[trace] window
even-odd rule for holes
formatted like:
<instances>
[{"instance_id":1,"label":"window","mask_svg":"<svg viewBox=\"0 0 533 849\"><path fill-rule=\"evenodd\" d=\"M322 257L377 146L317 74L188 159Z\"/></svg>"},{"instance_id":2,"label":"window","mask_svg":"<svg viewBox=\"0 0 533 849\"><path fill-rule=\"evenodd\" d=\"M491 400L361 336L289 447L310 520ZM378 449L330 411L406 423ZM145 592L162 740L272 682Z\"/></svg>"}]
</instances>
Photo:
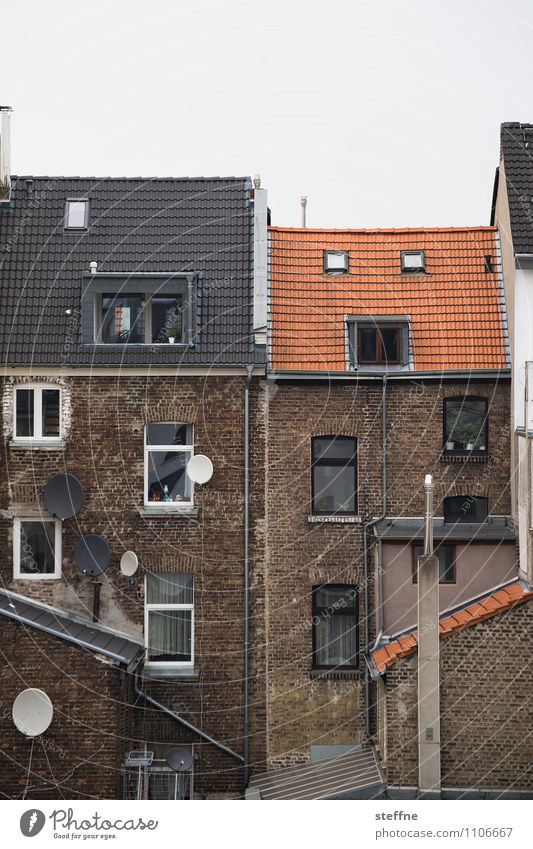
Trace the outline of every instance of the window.
<instances>
[{"instance_id":1,"label":"window","mask_svg":"<svg viewBox=\"0 0 533 849\"><path fill-rule=\"evenodd\" d=\"M358 667L359 642L358 625L358 600L357 587L350 585L327 585L313 589L312 633L313 637L313 668L341 668L354 669Z\"/></svg>"},{"instance_id":2,"label":"window","mask_svg":"<svg viewBox=\"0 0 533 849\"><path fill-rule=\"evenodd\" d=\"M357 509L356 498L357 485L356 476L356 439L349 437L335 437L327 436L312 438L312 513L318 515L355 514Z\"/></svg>"},{"instance_id":3,"label":"window","mask_svg":"<svg viewBox=\"0 0 533 849\"><path fill-rule=\"evenodd\" d=\"M24 440L28 439L41 440L58 440L60 436L60 389L46 386L35 387L19 386L15 388L14 405L14 439Z\"/></svg>"},{"instance_id":4,"label":"window","mask_svg":"<svg viewBox=\"0 0 533 849\"><path fill-rule=\"evenodd\" d=\"M145 426L145 505L161 504L177 509L181 506L193 506L192 484L186 472L186 465L193 455L193 425L178 423L152 423Z\"/></svg>"},{"instance_id":5,"label":"window","mask_svg":"<svg viewBox=\"0 0 533 849\"><path fill-rule=\"evenodd\" d=\"M439 583L444 584L456 583L455 560L455 546L447 544L442 544L436 547L435 554L438 558L439 562ZM413 546L413 583L417 583L417 570L418 558L422 556L423 552L423 546L418 544Z\"/></svg>"},{"instance_id":6,"label":"window","mask_svg":"<svg viewBox=\"0 0 533 849\"><path fill-rule=\"evenodd\" d=\"M173 294L103 293L101 297L101 317L99 341L105 344L164 344L184 341L183 296L177 293Z\"/></svg>"},{"instance_id":7,"label":"window","mask_svg":"<svg viewBox=\"0 0 533 849\"><path fill-rule=\"evenodd\" d=\"M488 401L485 397L459 396L444 399L444 453L449 454L486 454L488 447Z\"/></svg>"},{"instance_id":8,"label":"window","mask_svg":"<svg viewBox=\"0 0 533 849\"><path fill-rule=\"evenodd\" d=\"M56 520L42 520L38 518L18 519L14 519L13 542L14 579L52 579L61 577L61 523Z\"/></svg>"},{"instance_id":9,"label":"window","mask_svg":"<svg viewBox=\"0 0 533 849\"><path fill-rule=\"evenodd\" d=\"M323 258L324 273L335 274L340 274L348 272L349 268L349 256L348 251L324 251Z\"/></svg>"},{"instance_id":10,"label":"window","mask_svg":"<svg viewBox=\"0 0 533 849\"><path fill-rule=\"evenodd\" d=\"M469 495L460 495L449 497L444 499L444 521L446 524L450 523L482 523L487 519L488 513L488 498Z\"/></svg>"},{"instance_id":11,"label":"window","mask_svg":"<svg viewBox=\"0 0 533 849\"><path fill-rule=\"evenodd\" d=\"M408 273L425 272L425 256L423 250L407 250L405 251L401 251L401 272Z\"/></svg>"},{"instance_id":12,"label":"window","mask_svg":"<svg viewBox=\"0 0 533 849\"><path fill-rule=\"evenodd\" d=\"M67 199L65 211L65 221L64 223L65 229L78 230L88 229L89 223L89 199Z\"/></svg>"},{"instance_id":13,"label":"window","mask_svg":"<svg viewBox=\"0 0 533 849\"><path fill-rule=\"evenodd\" d=\"M383 325L384 326L358 326L357 333L357 340L358 362L362 364L370 364L379 365L396 364L400 362L400 347L401 331L399 327Z\"/></svg>"},{"instance_id":14,"label":"window","mask_svg":"<svg viewBox=\"0 0 533 849\"><path fill-rule=\"evenodd\" d=\"M146 575L145 596L145 639L147 651L147 663L151 665L162 664L174 666L194 666L194 617L193 578L192 574L159 573Z\"/></svg>"}]
</instances>

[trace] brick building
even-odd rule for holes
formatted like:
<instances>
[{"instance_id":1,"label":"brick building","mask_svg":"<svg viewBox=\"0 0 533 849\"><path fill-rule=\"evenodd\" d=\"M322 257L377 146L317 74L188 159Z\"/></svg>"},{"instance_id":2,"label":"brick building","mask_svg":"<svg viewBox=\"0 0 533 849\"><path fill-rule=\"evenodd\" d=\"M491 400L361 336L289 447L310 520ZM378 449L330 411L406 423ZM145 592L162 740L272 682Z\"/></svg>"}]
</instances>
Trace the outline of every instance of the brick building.
<instances>
[{"instance_id":1,"label":"brick building","mask_svg":"<svg viewBox=\"0 0 533 849\"><path fill-rule=\"evenodd\" d=\"M3 663L8 672L2 698L2 794L9 798L78 796L113 797L201 798L241 794L248 763L248 574L260 524L262 472L257 465L259 383L264 370L266 195L248 179L91 179L12 176L10 194L0 206L0 242L3 447L0 536L2 548L0 618ZM47 692L55 711L50 728L33 743L12 725L11 708L16 693L32 687ZM193 754L193 769L180 782L165 761L169 750L179 745ZM209 458L215 473L205 485L195 484L189 463L196 454ZM55 505L64 485L80 486L82 504L74 505L67 516ZM256 430L253 454L249 447L251 426Z\"/></svg>"},{"instance_id":2,"label":"brick building","mask_svg":"<svg viewBox=\"0 0 533 849\"><path fill-rule=\"evenodd\" d=\"M440 607L442 615L480 594L517 580L517 556L510 501L509 414L510 366L498 238L494 227L379 231L298 230L273 227L270 231L269 398L266 433L265 559L261 579L264 595L265 644L264 675L268 719L265 734L266 774L253 777L251 792L264 798L302 798L315 780L315 797L357 797L381 792L389 779L381 739L370 653L416 626L416 562L423 536L423 476L432 473L435 484L435 537L440 567ZM318 781L312 765L327 757L335 759L346 783ZM399 731L389 710L388 732L392 740ZM368 765L369 752L379 756L374 767Z\"/></svg>"}]
</instances>

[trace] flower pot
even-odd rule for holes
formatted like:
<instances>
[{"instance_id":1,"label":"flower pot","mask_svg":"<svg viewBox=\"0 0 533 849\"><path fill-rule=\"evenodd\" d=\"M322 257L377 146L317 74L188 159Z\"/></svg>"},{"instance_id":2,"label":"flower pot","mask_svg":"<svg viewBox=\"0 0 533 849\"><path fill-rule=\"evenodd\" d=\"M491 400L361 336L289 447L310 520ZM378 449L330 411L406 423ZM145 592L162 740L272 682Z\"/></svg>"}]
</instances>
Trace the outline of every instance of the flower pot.
<instances>
[{"instance_id":1,"label":"flower pot","mask_svg":"<svg viewBox=\"0 0 533 849\"><path fill-rule=\"evenodd\" d=\"M466 450L471 451L473 450L474 446L474 444L470 442L466 444Z\"/></svg>"},{"instance_id":2,"label":"flower pot","mask_svg":"<svg viewBox=\"0 0 533 849\"><path fill-rule=\"evenodd\" d=\"M453 441L449 441L447 442L446 443L446 450L450 451L454 450L455 443Z\"/></svg>"},{"instance_id":3,"label":"flower pot","mask_svg":"<svg viewBox=\"0 0 533 849\"><path fill-rule=\"evenodd\" d=\"M168 339L168 343L170 344L174 344L175 342L175 337L169 337Z\"/></svg>"}]
</instances>

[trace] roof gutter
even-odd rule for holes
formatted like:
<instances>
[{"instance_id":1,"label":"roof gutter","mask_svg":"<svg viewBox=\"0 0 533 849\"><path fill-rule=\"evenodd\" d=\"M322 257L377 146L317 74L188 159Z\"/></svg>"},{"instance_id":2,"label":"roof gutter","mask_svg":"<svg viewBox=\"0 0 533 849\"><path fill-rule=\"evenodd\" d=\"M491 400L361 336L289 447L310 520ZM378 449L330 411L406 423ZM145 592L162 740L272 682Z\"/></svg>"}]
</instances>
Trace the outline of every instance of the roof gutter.
<instances>
[{"instance_id":1,"label":"roof gutter","mask_svg":"<svg viewBox=\"0 0 533 849\"><path fill-rule=\"evenodd\" d=\"M363 533L364 584L365 624L365 647L364 651L365 663L365 693L364 697L365 731L366 738L370 740L370 670L367 659L370 652L369 625L369 603L370 593L369 589L370 575L370 548L368 542L368 536L371 529L386 517L387 507L387 376L385 373L382 377L382 510L381 515L364 524ZM381 616L382 597L377 600L380 619L380 629L375 644L379 642L382 633Z\"/></svg>"},{"instance_id":2,"label":"roof gutter","mask_svg":"<svg viewBox=\"0 0 533 849\"><path fill-rule=\"evenodd\" d=\"M471 380L480 379L495 379L500 376L511 377L511 368L506 367L497 369L486 369L432 370L414 370L398 372L387 372L387 380L404 380L411 381L424 378L433 379L441 379L467 378ZM279 381L284 380L321 380L356 381L360 379L382 381L383 373L358 370L349 372L341 371L273 370L268 372L268 379Z\"/></svg>"}]
</instances>

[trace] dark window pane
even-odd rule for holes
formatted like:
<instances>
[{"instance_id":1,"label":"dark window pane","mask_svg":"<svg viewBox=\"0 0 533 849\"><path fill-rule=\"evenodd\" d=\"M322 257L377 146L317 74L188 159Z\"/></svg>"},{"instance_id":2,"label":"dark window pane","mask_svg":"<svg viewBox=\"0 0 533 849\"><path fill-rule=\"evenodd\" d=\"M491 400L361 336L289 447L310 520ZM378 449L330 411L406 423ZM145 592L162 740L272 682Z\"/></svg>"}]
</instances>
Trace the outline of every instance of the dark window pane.
<instances>
[{"instance_id":1,"label":"dark window pane","mask_svg":"<svg viewBox=\"0 0 533 849\"><path fill-rule=\"evenodd\" d=\"M446 417L445 426L445 446L447 450L475 450L482 451L486 450L486 425L487 407L485 399L447 398L445 402Z\"/></svg>"},{"instance_id":2,"label":"dark window pane","mask_svg":"<svg viewBox=\"0 0 533 849\"><path fill-rule=\"evenodd\" d=\"M58 437L60 434L59 409L59 390L53 389L42 389L42 436L47 437Z\"/></svg>"},{"instance_id":3,"label":"dark window pane","mask_svg":"<svg viewBox=\"0 0 533 849\"><path fill-rule=\"evenodd\" d=\"M313 439L313 459L316 463L318 461L341 460L353 460L355 463L356 445L356 439L347 437L334 437L330 438L324 437L318 437Z\"/></svg>"},{"instance_id":4,"label":"dark window pane","mask_svg":"<svg viewBox=\"0 0 533 849\"><path fill-rule=\"evenodd\" d=\"M103 343L144 343L144 300L142 295L104 295L102 297L102 321L101 338Z\"/></svg>"},{"instance_id":5,"label":"dark window pane","mask_svg":"<svg viewBox=\"0 0 533 849\"><path fill-rule=\"evenodd\" d=\"M381 328L382 352L382 361L394 362L398 362L398 334L399 332L397 328Z\"/></svg>"},{"instance_id":6,"label":"dark window pane","mask_svg":"<svg viewBox=\"0 0 533 849\"><path fill-rule=\"evenodd\" d=\"M488 503L486 498L467 495L461 496L453 496L444 499L444 519L445 523L479 523L486 520L488 513Z\"/></svg>"},{"instance_id":7,"label":"dark window pane","mask_svg":"<svg viewBox=\"0 0 533 849\"><path fill-rule=\"evenodd\" d=\"M34 436L34 393L33 389L16 389L16 437L29 437Z\"/></svg>"},{"instance_id":8,"label":"dark window pane","mask_svg":"<svg viewBox=\"0 0 533 849\"><path fill-rule=\"evenodd\" d=\"M376 342L376 332L375 328L358 328L358 338L359 360L363 362L375 362L377 357Z\"/></svg>"},{"instance_id":9,"label":"dark window pane","mask_svg":"<svg viewBox=\"0 0 533 849\"><path fill-rule=\"evenodd\" d=\"M435 552L439 560L439 583L455 583L455 558L454 560L455 550L453 545L440 545ZM415 570L413 578L416 584L417 578L418 558L422 556L424 548L420 545L414 545Z\"/></svg>"},{"instance_id":10,"label":"dark window pane","mask_svg":"<svg viewBox=\"0 0 533 849\"><path fill-rule=\"evenodd\" d=\"M182 326L183 328L182 311L182 295L158 295L151 298L152 343L168 343L169 335L173 335L177 343L183 341Z\"/></svg>"},{"instance_id":11,"label":"dark window pane","mask_svg":"<svg viewBox=\"0 0 533 849\"><path fill-rule=\"evenodd\" d=\"M146 604L193 604L193 575L184 573L161 573L159 574L147 574Z\"/></svg>"},{"instance_id":12,"label":"dark window pane","mask_svg":"<svg viewBox=\"0 0 533 849\"><path fill-rule=\"evenodd\" d=\"M354 614L337 614L333 615L319 614L315 618L315 665L320 666L356 666L357 660L357 622Z\"/></svg>"},{"instance_id":13,"label":"dark window pane","mask_svg":"<svg viewBox=\"0 0 533 849\"><path fill-rule=\"evenodd\" d=\"M55 526L53 522L29 521L20 522L20 573L25 574L53 574L55 570Z\"/></svg>"},{"instance_id":14,"label":"dark window pane","mask_svg":"<svg viewBox=\"0 0 533 849\"><path fill-rule=\"evenodd\" d=\"M148 467L147 474L148 478L147 501L152 502L189 502L191 498L191 482L186 473L186 466L192 455L189 451L164 451L148 450Z\"/></svg>"},{"instance_id":15,"label":"dark window pane","mask_svg":"<svg viewBox=\"0 0 533 849\"><path fill-rule=\"evenodd\" d=\"M192 658L191 644L192 640L192 610L148 610L148 660L156 662L190 662Z\"/></svg>"},{"instance_id":16,"label":"dark window pane","mask_svg":"<svg viewBox=\"0 0 533 849\"><path fill-rule=\"evenodd\" d=\"M313 492L314 496L313 511L319 513L355 513L355 469L353 465L348 466L334 465L315 465L313 469Z\"/></svg>"},{"instance_id":17,"label":"dark window pane","mask_svg":"<svg viewBox=\"0 0 533 849\"><path fill-rule=\"evenodd\" d=\"M315 608L333 607L336 610L341 610L350 607L355 607L356 603L356 589L354 586L340 587L333 587L325 586L315 590L314 595L314 604Z\"/></svg>"},{"instance_id":18,"label":"dark window pane","mask_svg":"<svg viewBox=\"0 0 533 849\"><path fill-rule=\"evenodd\" d=\"M146 425L146 440L148 445L192 445L192 426L187 424L173 423L152 423Z\"/></svg>"}]
</instances>

